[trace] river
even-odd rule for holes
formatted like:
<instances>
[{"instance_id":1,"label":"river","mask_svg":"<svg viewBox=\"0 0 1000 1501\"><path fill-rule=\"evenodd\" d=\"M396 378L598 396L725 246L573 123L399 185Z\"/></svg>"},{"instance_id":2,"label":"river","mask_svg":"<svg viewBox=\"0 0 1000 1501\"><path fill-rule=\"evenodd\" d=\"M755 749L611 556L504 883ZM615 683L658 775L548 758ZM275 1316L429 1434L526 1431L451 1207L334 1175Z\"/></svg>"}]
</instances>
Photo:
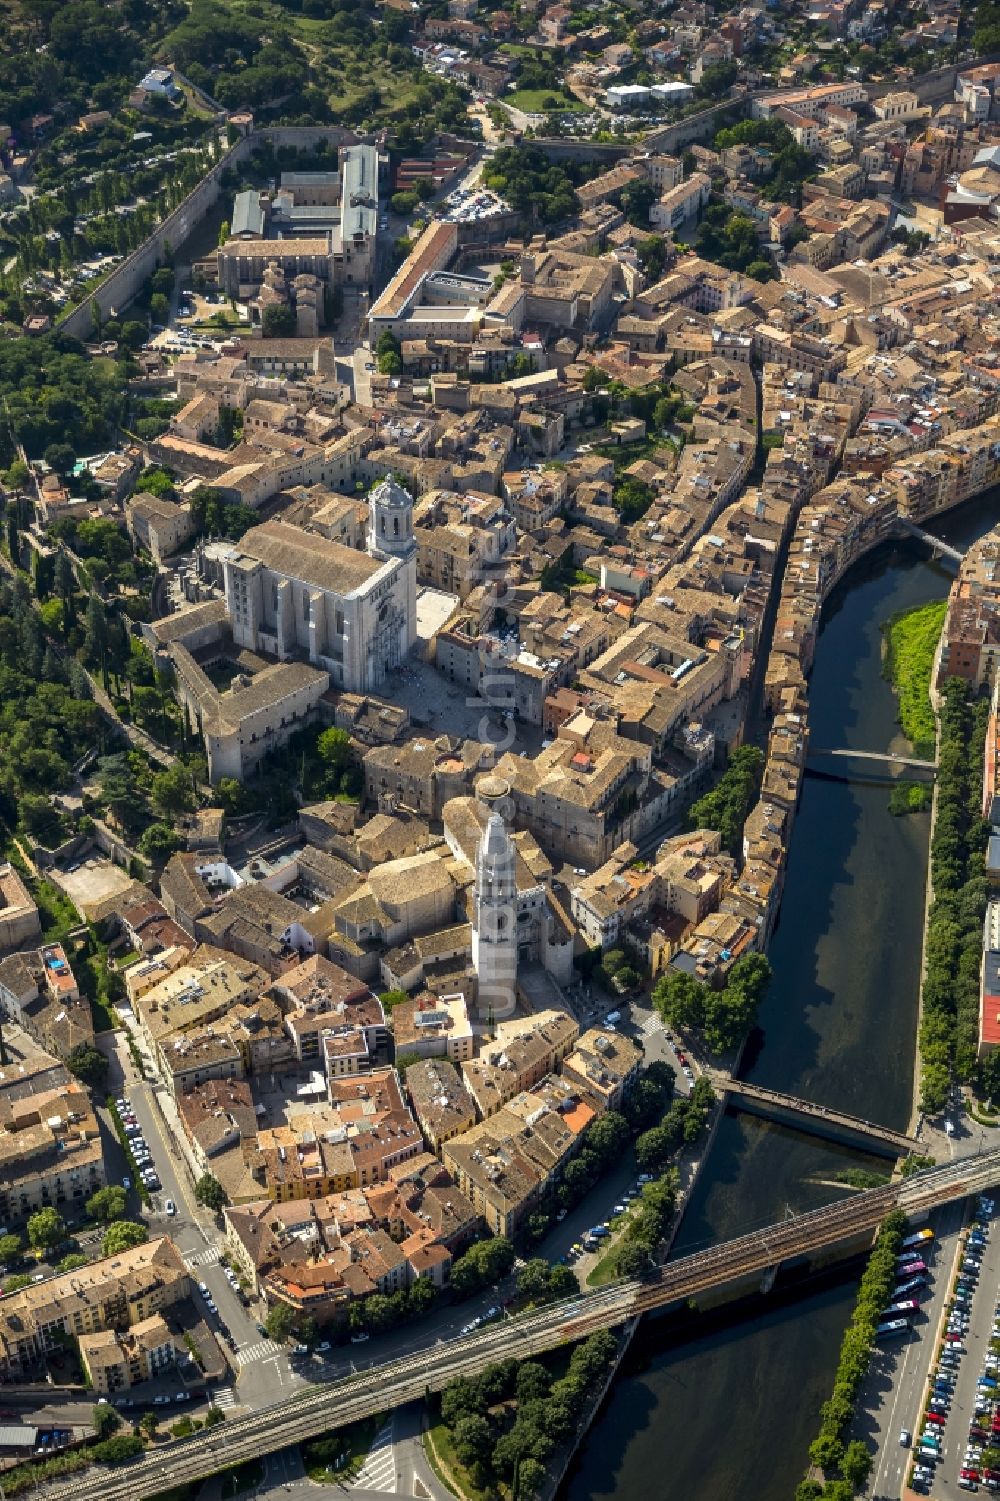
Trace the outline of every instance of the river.
<instances>
[{"instance_id":1,"label":"river","mask_svg":"<svg viewBox=\"0 0 1000 1501\"><path fill-rule=\"evenodd\" d=\"M892 817L885 785L806 778L793 834L780 919L769 950L775 976L744 1059L743 1074L756 1082L904 1130L910 1121L929 814ZM657 1320L647 1320L611 1395L582 1447L563 1493L568 1501L668 1496L703 1501L738 1495L742 1501L790 1501L817 1430L820 1404L830 1393L839 1346L857 1288L847 1276L836 1285L675 1342ZM886 751L906 748L896 720L897 702L881 672L881 624L895 613L946 596L954 572L915 544L886 544L857 565L832 595L825 610L810 688L812 745ZM675 1255L827 1202L839 1192L822 1183L847 1164L885 1170L885 1165L748 1116L727 1114L686 1213ZM1000 490L967 504L934 530L962 548L1000 519Z\"/></svg>"}]
</instances>

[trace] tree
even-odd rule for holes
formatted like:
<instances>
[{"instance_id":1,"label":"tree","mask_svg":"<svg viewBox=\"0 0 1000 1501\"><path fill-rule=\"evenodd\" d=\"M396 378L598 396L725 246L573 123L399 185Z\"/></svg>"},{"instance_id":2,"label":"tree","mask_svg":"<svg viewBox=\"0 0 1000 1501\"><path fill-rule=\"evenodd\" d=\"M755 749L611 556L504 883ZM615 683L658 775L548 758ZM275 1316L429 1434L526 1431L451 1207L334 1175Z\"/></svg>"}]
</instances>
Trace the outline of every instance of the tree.
<instances>
[{"instance_id":1,"label":"tree","mask_svg":"<svg viewBox=\"0 0 1000 1501\"><path fill-rule=\"evenodd\" d=\"M217 1213L229 1203L228 1195L219 1180L209 1173L205 1173L198 1180L195 1186L195 1197L198 1202Z\"/></svg>"},{"instance_id":2,"label":"tree","mask_svg":"<svg viewBox=\"0 0 1000 1501\"><path fill-rule=\"evenodd\" d=\"M30 1245L37 1251L48 1251L63 1241L66 1236L66 1226L62 1217L53 1207L47 1207L38 1211L30 1217L27 1223L27 1234Z\"/></svg>"},{"instance_id":3,"label":"tree","mask_svg":"<svg viewBox=\"0 0 1000 1501\"><path fill-rule=\"evenodd\" d=\"M182 840L169 824L162 822L157 822L148 826L139 839L137 846L140 853L152 861L164 861L180 847Z\"/></svg>"},{"instance_id":4,"label":"tree","mask_svg":"<svg viewBox=\"0 0 1000 1501\"><path fill-rule=\"evenodd\" d=\"M354 759L348 732L332 726L321 733L316 742L317 751L328 772L338 777Z\"/></svg>"},{"instance_id":5,"label":"tree","mask_svg":"<svg viewBox=\"0 0 1000 1501\"><path fill-rule=\"evenodd\" d=\"M683 971L668 969L657 983L653 992L653 1003L670 1028L685 1030L700 1028L704 1023L708 987L694 976Z\"/></svg>"},{"instance_id":6,"label":"tree","mask_svg":"<svg viewBox=\"0 0 1000 1501\"><path fill-rule=\"evenodd\" d=\"M68 1273L83 1267L89 1264L89 1258L86 1254L80 1253L69 1253L60 1260L57 1268L60 1273Z\"/></svg>"},{"instance_id":7,"label":"tree","mask_svg":"<svg viewBox=\"0 0 1000 1501\"><path fill-rule=\"evenodd\" d=\"M519 1297L541 1302L546 1298L548 1291L549 1264L544 1258L538 1257L527 1261L518 1273L517 1282L517 1290Z\"/></svg>"},{"instance_id":8,"label":"tree","mask_svg":"<svg viewBox=\"0 0 1000 1501\"><path fill-rule=\"evenodd\" d=\"M0 1236L0 1264L6 1265L15 1264L20 1258L23 1250L21 1238L18 1234L9 1232Z\"/></svg>"},{"instance_id":9,"label":"tree","mask_svg":"<svg viewBox=\"0 0 1000 1501\"><path fill-rule=\"evenodd\" d=\"M123 1219L126 1207L126 1191L119 1185L109 1185L95 1192L86 1202L86 1209L88 1216L102 1224L109 1224Z\"/></svg>"},{"instance_id":10,"label":"tree","mask_svg":"<svg viewBox=\"0 0 1000 1501\"><path fill-rule=\"evenodd\" d=\"M107 647L108 633L107 621L103 603L97 593L91 593L88 600L86 618L83 652L85 660L92 665L98 666L102 664Z\"/></svg>"},{"instance_id":11,"label":"tree","mask_svg":"<svg viewBox=\"0 0 1000 1501\"><path fill-rule=\"evenodd\" d=\"M652 184L644 179L630 183L621 193L621 207L630 224L642 228L648 227L650 210L657 196Z\"/></svg>"},{"instance_id":12,"label":"tree","mask_svg":"<svg viewBox=\"0 0 1000 1501\"><path fill-rule=\"evenodd\" d=\"M5 486L9 489L15 491L25 489L30 481L31 472L27 464L19 458L14 460L8 469L4 472L3 479Z\"/></svg>"},{"instance_id":13,"label":"tree","mask_svg":"<svg viewBox=\"0 0 1000 1501\"><path fill-rule=\"evenodd\" d=\"M92 1425L96 1435L99 1440L107 1439L121 1427L121 1420L114 1407L107 1403L96 1404L92 1409Z\"/></svg>"},{"instance_id":14,"label":"tree","mask_svg":"<svg viewBox=\"0 0 1000 1501\"><path fill-rule=\"evenodd\" d=\"M270 304L264 308L262 319L262 333L265 338L289 338L295 336L296 326L296 319L293 310L287 304Z\"/></svg>"},{"instance_id":15,"label":"tree","mask_svg":"<svg viewBox=\"0 0 1000 1501\"><path fill-rule=\"evenodd\" d=\"M859 1492L864 1488L872 1468L873 1457L863 1440L854 1440L846 1446L840 1466L842 1476L851 1486L853 1491Z\"/></svg>"},{"instance_id":16,"label":"tree","mask_svg":"<svg viewBox=\"0 0 1000 1501\"><path fill-rule=\"evenodd\" d=\"M154 806L166 817L176 817L194 810L197 802L190 772L181 763L177 763L153 777L150 792Z\"/></svg>"},{"instance_id":17,"label":"tree","mask_svg":"<svg viewBox=\"0 0 1000 1501\"><path fill-rule=\"evenodd\" d=\"M146 342L148 334L148 329L146 324L133 320L125 323L122 328L120 338L121 343L128 349L134 351L140 349Z\"/></svg>"},{"instance_id":18,"label":"tree","mask_svg":"<svg viewBox=\"0 0 1000 1501\"><path fill-rule=\"evenodd\" d=\"M286 1343L296 1331L296 1315L294 1310L284 1303L276 1302L269 1309L264 1321L269 1337L280 1343Z\"/></svg>"},{"instance_id":19,"label":"tree","mask_svg":"<svg viewBox=\"0 0 1000 1501\"><path fill-rule=\"evenodd\" d=\"M642 1171L656 1175L670 1162L677 1144L672 1134L662 1124L643 1132L637 1139L635 1145L636 1160Z\"/></svg>"},{"instance_id":20,"label":"tree","mask_svg":"<svg viewBox=\"0 0 1000 1501\"><path fill-rule=\"evenodd\" d=\"M451 1431L453 1445L457 1456L462 1464L468 1468L478 1464L485 1465L489 1463L491 1457L493 1440L490 1426L486 1419L478 1414L468 1414L457 1421Z\"/></svg>"},{"instance_id":21,"label":"tree","mask_svg":"<svg viewBox=\"0 0 1000 1501\"><path fill-rule=\"evenodd\" d=\"M473 1244L453 1265L451 1279L452 1290L461 1298L486 1286L495 1284L512 1269L515 1257L514 1247L506 1237L493 1237Z\"/></svg>"},{"instance_id":22,"label":"tree","mask_svg":"<svg viewBox=\"0 0 1000 1501\"><path fill-rule=\"evenodd\" d=\"M161 293L155 293L150 300L150 314L154 324L165 325L169 314L169 299Z\"/></svg>"},{"instance_id":23,"label":"tree","mask_svg":"<svg viewBox=\"0 0 1000 1501\"><path fill-rule=\"evenodd\" d=\"M122 827L133 823L140 817L142 809L134 773L126 753L117 754L100 758L98 770L102 796L116 822Z\"/></svg>"},{"instance_id":24,"label":"tree","mask_svg":"<svg viewBox=\"0 0 1000 1501\"><path fill-rule=\"evenodd\" d=\"M73 447L66 443L52 443L47 446L43 456L46 464L55 472L61 476L67 476L72 469L75 461L75 453Z\"/></svg>"},{"instance_id":25,"label":"tree","mask_svg":"<svg viewBox=\"0 0 1000 1501\"><path fill-rule=\"evenodd\" d=\"M810 1462L825 1472L835 1471L840 1466L844 1453L844 1445L836 1435L821 1433L819 1437L810 1444L809 1451Z\"/></svg>"},{"instance_id":26,"label":"tree","mask_svg":"<svg viewBox=\"0 0 1000 1501\"><path fill-rule=\"evenodd\" d=\"M522 1498L528 1498L538 1495L544 1487L547 1479L547 1472L544 1464L529 1454L520 1461L517 1472L518 1488L518 1495Z\"/></svg>"},{"instance_id":27,"label":"tree","mask_svg":"<svg viewBox=\"0 0 1000 1501\"><path fill-rule=\"evenodd\" d=\"M157 1431L158 1425L158 1415L151 1409L143 1413L139 1421L139 1427L149 1438L153 1438Z\"/></svg>"},{"instance_id":28,"label":"tree","mask_svg":"<svg viewBox=\"0 0 1000 1501\"><path fill-rule=\"evenodd\" d=\"M148 1228L142 1223L126 1220L121 1220L111 1225L105 1234L102 1244L103 1256L117 1255L144 1243L148 1238Z\"/></svg>"},{"instance_id":29,"label":"tree","mask_svg":"<svg viewBox=\"0 0 1000 1501\"><path fill-rule=\"evenodd\" d=\"M89 1088L95 1091L103 1090L106 1084L108 1071L108 1059L89 1043L81 1043L72 1049L66 1060L69 1071Z\"/></svg>"}]
</instances>

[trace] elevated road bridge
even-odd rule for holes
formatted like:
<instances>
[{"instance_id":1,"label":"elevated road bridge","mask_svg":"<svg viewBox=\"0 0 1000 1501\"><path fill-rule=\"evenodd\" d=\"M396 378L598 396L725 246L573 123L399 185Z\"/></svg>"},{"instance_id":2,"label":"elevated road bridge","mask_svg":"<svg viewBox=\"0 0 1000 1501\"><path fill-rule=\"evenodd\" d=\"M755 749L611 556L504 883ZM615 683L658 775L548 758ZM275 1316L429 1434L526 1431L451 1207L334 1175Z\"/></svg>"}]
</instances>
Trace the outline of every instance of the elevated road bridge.
<instances>
[{"instance_id":1,"label":"elevated road bridge","mask_svg":"<svg viewBox=\"0 0 1000 1501\"><path fill-rule=\"evenodd\" d=\"M920 1141L885 1126L803 1100L796 1097L723 1075L711 1074L710 1079L717 1091L725 1094L727 1102L742 1111L791 1126L814 1136L858 1146L876 1155L894 1158L922 1151Z\"/></svg>"},{"instance_id":2,"label":"elevated road bridge","mask_svg":"<svg viewBox=\"0 0 1000 1501\"><path fill-rule=\"evenodd\" d=\"M637 1314L667 1307L775 1271L782 1263L852 1253L864 1246L887 1213L897 1207L913 1218L923 1218L932 1208L1000 1184L1000 1149L993 1149L912 1176L667 1263L645 1279L626 1280L482 1330L370 1368L351 1377L308 1388L273 1405L147 1452L143 1457L119 1467L98 1467L45 1489L46 1501L141 1501L167 1489L205 1476L439 1390L457 1377L475 1375L489 1364L510 1357L524 1359L579 1339L598 1329L618 1326Z\"/></svg>"}]
</instances>

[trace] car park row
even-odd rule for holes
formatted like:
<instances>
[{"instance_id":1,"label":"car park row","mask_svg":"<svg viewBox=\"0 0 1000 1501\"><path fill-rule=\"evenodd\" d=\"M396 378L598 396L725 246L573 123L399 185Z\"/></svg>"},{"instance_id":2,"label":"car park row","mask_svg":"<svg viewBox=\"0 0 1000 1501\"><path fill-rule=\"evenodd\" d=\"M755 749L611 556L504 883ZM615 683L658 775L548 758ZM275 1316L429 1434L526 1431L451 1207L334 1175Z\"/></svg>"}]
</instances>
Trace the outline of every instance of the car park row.
<instances>
[{"instance_id":1,"label":"car park row","mask_svg":"<svg viewBox=\"0 0 1000 1501\"><path fill-rule=\"evenodd\" d=\"M994 1203L982 1196L977 1202L974 1217L963 1244L961 1264L946 1312L946 1321L936 1362L929 1378L927 1400L919 1435L915 1442L910 1487L917 1492L929 1495L933 1482L942 1480L943 1438L953 1404L962 1363L968 1352L966 1344ZM957 1479L960 1489L975 1492L983 1485L992 1491L1000 1491L1000 1468L990 1466L991 1450L1000 1447L1000 1356L996 1351L1000 1329L1000 1303L993 1324L992 1343L976 1385L975 1403ZM908 1445L912 1438L904 1429L899 1442Z\"/></svg>"},{"instance_id":2,"label":"car park row","mask_svg":"<svg viewBox=\"0 0 1000 1501\"><path fill-rule=\"evenodd\" d=\"M126 1097L120 1096L115 1102L115 1110L127 1140L129 1150L143 1184L148 1191L158 1191L162 1185L154 1165L152 1154L146 1142L136 1116ZM168 1215L172 1215L177 1211L172 1199L167 1199L164 1207ZM131 1181L127 1178L122 1180L125 1188L131 1187Z\"/></svg>"}]
</instances>

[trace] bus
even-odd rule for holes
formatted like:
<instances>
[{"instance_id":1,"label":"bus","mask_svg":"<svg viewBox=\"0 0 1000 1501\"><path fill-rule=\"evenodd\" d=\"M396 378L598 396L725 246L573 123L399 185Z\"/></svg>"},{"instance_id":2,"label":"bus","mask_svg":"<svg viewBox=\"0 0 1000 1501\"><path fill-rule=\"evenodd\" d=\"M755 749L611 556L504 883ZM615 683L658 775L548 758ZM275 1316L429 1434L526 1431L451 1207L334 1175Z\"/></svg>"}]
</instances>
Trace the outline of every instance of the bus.
<instances>
[{"instance_id":1,"label":"bus","mask_svg":"<svg viewBox=\"0 0 1000 1501\"><path fill-rule=\"evenodd\" d=\"M923 1290L927 1277L925 1272L902 1282L897 1283L893 1296L898 1297L912 1294L919 1297Z\"/></svg>"},{"instance_id":2,"label":"bus","mask_svg":"<svg viewBox=\"0 0 1000 1501\"><path fill-rule=\"evenodd\" d=\"M907 1319L897 1318L879 1324L876 1331L876 1338L881 1339L887 1339L899 1337L910 1331L910 1325Z\"/></svg>"},{"instance_id":3,"label":"bus","mask_svg":"<svg viewBox=\"0 0 1000 1501\"><path fill-rule=\"evenodd\" d=\"M934 1239L934 1232L931 1228L926 1228L904 1239L901 1243L901 1248L904 1249L916 1248Z\"/></svg>"},{"instance_id":4,"label":"bus","mask_svg":"<svg viewBox=\"0 0 1000 1501\"><path fill-rule=\"evenodd\" d=\"M919 1259L911 1260L897 1267L897 1279L907 1279L911 1278L919 1273L926 1273L928 1269L925 1262Z\"/></svg>"}]
</instances>

